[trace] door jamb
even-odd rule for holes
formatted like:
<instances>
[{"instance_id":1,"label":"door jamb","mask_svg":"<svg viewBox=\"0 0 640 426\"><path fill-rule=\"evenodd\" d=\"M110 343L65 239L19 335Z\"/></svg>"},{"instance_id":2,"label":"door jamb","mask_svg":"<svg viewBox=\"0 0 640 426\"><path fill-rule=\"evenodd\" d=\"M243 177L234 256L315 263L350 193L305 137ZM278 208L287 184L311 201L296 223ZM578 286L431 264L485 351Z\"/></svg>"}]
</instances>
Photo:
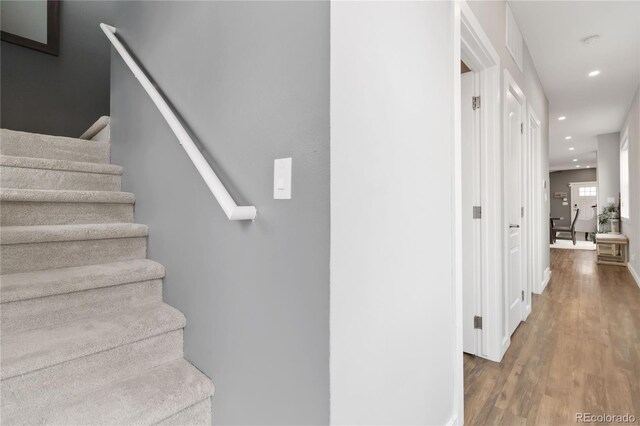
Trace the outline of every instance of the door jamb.
<instances>
[{"instance_id":1,"label":"door jamb","mask_svg":"<svg viewBox=\"0 0 640 426\"><path fill-rule=\"evenodd\" d=\"M532 155L531 162L533 179L529 188L531 196L532 205L529 214L532 219L532 223L530 235L532 236L533 260L533 272L531 276L532 283L531 287L532 293L541 294L543 289L542 285L544 279L542 267L543 237L543 221L544 217L543 206L543 199L542 158L543 154L542 149L542 145L541 122L530 103L528 106L528 134L530 139L530 151ZM532 131L533 127L537 129L535 139L533 139ZM531 302L529 302L529 309L531 309ZM528 297L531 299L531 293Z\"/></svg>"},{"instance_id":2,"label":"door jamb","mask_svg":"<svg viewBox=\"0 0 640 426\"><path fill-rule=\"evenodd\" d=\"M481 292L483 319L483 328L481 348L481 356L498 362L504 353L501 348L500 333L502 319L501 307L504 303L503 287L502 246L502 176L501 172L502 152L500 101L501 97L500 80L500 57L465 0L457 0L453 5L453 127L454 143L452 148L454 173L453 180L454 195L453 200L454 222L452 241L454 263L452 272L454 280L452 303L453 307L455 336L453 348L454 370L454 413L448 424L464 424L464 395L462 299L462 254L461 163L461 100L460 63L462 59L478 73L481 86L481 127L480 138L481 148L482 236L482 287Z\"/></svg>"}]
</instances>

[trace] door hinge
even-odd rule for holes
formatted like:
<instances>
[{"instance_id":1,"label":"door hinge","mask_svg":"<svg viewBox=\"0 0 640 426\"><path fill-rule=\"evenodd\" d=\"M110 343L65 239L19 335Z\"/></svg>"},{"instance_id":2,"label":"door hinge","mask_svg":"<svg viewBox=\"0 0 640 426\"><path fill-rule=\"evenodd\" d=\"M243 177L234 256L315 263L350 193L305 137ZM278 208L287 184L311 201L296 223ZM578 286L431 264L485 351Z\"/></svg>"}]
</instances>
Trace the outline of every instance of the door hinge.
<instances>
[{"instance_id":1,"label":"door hinge","mask_svg":"<svg viewBox=\"0 0 640 426\"><path fill-rule=\"evenodd\" d=\"M521 295L522 301L525 301L525 293L523 289L521 292Z\"/></svg>"},{"instance_id":2,"label":"door hinge","mask_svg":"<svg viewBox=\"0 0 640 426\"><path fill-rule=\"evenodd\" d=\"M521 134L524 134L524 124L525 123L521 122Z\"/></svg>"},{"instance_id":3,"label":"door hinge","mask_svg":"<svg viewBox=\"0 0 640 426\"><path fill-rule=\"evenodd\" d=\"M473 206L473 219L481 219L482 215L481 206Z\"/></svg>"},{"instance_id":4,"label":"door hinge","mask_svg":"<svg viewBox=\"0 0 640 426\"><path fill-rule=\"evenodd\" d=\"M524 216L524 207L521 207L521 218L525 217Z\"/></svg>"},{"instance_id":5,"label":"door hinge","mask_svg":"<svg viewBox=\"0 0 640 426\"><path fill-rule=\"evenodd\" d=\"M473 96L472 99L472 107L474 111L480 108L481 106L481 100L480 96Z\"/></svg>"},{"instance_id":6,"label":"door hinge","mask_svg":"<svg viewBox=\"0 0 640 426\"><path fill-rule=\"evenodd\" d=\"M478 316L474 316L474 329L482 329L482 317Z\"/></svg>"}]
</instances>

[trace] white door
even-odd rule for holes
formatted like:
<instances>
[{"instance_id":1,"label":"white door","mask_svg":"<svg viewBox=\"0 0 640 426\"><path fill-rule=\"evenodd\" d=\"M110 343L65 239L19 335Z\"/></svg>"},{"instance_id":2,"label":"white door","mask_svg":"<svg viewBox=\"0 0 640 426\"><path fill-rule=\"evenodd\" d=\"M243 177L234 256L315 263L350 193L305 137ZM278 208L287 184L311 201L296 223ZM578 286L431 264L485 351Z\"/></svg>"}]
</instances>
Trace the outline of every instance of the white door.
<instances>
[{"instance_id":1,"label":"white door","mask_svg":"<svg viewBox=\"0 0 640 426\"><path fill-rule=\"evenodd\" d=\"M508 249L507 266L508 270L506 291L507 301L507 323L509 336L513 333L521 321L523 313L522 238L521 220L522 214L522 178L521 174L522 168L523 128L522 105L513 91L508 89L505 100L505 145L507 160L505 166L507 215L508 235Z\"/></svg>"},{"instance_id":2,"label":"white door","mask_svg":"<svg viewBox=\"0 0 640 426\"><path fill-rule=\"evenodd\" d=\"M585 233L595 232L596 228L596 214L594 206L597 204L597 182L582 182L580 183L571 183L571 222L572 224L576 214L579 209L578 219L576 222L576 232Z\"/></svg>"},{"instance_id":3,"label":"white door","mask_svg":"<svg viewBox=\"0 0 640 426\"><path fill-rule=\"evenodd\" d=\"M481 267L479 259L480 239L480 220L473 217L473 206L479 206L480 171L479 167L478 126L479 122L478 117L479 109L474 110L472 100L475 92L477 77L474 72L467 72L461 75L461 103L462 107L461 116L462 196L462 243L463 287L462 291L463 303L463 351L470 354L477 355L480 350L480 336L481 330L474 327L474 316L482 316L479 302Z\"/></svg>"}]
</instances>

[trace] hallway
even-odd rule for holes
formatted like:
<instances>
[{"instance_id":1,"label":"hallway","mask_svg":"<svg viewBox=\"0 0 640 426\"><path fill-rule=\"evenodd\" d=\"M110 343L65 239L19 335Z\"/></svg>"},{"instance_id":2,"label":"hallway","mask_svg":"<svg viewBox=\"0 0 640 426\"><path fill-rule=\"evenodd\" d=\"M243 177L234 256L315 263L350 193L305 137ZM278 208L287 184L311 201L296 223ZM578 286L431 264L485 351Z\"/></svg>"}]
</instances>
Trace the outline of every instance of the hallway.
<instances>
[{"instance_id":1,"label":"hallway","mask_svg":"<svg viewBox=\"0 0 640 426\"><path fill-rule=\"evenodd\" d=\"M630 414L636 417L636 425L640 415L640 290L627 269L616 266L595 265L595 251L552 249L551 254L553 277L542 295L533 295L533 310L527 321L522 323L512 337L511 345L500 364L468 355L464 355L465 385L465 425L506 424L576 424L576 413L619 415Z\"/></svg>"}]
</instances>

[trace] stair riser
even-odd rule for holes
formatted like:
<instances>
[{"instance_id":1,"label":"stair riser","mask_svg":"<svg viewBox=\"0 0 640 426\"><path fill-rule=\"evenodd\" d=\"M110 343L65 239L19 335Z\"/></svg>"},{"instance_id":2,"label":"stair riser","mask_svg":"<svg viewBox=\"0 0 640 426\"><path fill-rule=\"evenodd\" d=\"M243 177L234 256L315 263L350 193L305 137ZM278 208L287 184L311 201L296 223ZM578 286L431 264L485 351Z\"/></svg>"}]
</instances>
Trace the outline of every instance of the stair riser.
<instances>
[{"instance_id":1,"label":"stair riser","mask_svg":"<svg viewBox=\"0 0 640 426\"><path fill-rule=\"evenodd\" d=\"M54 225L112 223L133 223L134 209L133 204L117 203L64 203L42 202L10 202L4 201L2 205L2 214L0 220L2 226Z\"/></svg>"},{"instance_id":2,"label":"stair riser","mask_svg":"<svg viewBox=\"0 0 640 426\"><path fill-rule=\"evenodd\" d=\"M183 337L181 329L98 353L4 380L0 384L2 403L2 424L18 424L27 423L37 415L37 408L42 409L70 398L86 394L108 384L120 381L144 371L182 357Z\"/></svg>"},{"instance_id":3,"label":"stair riser","mask_svg":"<svg viewBox=\"0 0 640 426\"><path fill-rule=\"evenodd\" d=\"M112 174L87 173L81 172L58 170L38 169L15 167L10 167L2 166L0 173L0 187L4 188L27 189L64 190L121 191L121 176Z\"/></svg>"},{"instance_id":4,"label":"stair riser","mask_svg":"<svg viewBox=\"0 0 640 426\"><path fill-rule=\"evenodd\" d=\"M2 334L16 333L41 327L55 326L93 316L113 315L142 306L162 302L162 280L154 280L95 289L2 304L1 313L1 320Z\"/></svg>"},{"instance_id":5,"label":"stair riser","mask_svg":"<svg viewBox=\"0 0 640 426\"><path fill-rule=\"evenodd\" d=\"M110 148L108 143L102 143L90 141L83 141L44 135L37 135L25 133L2 130L1 137L0 154L21 157L43 158L83 162L108 163L110 159Z\"/></svg>"},{"instance_id":6,"label":"stair riser","mask_svg":"<svg viewBox=\"0 0 640 426\"><path fill-rule=\"evenodd\" d=\"M146 258L146 237L134 237L132 238L123 238L75 241L49 242L18 244L5 244L0 247L0 274L8 274L84 265L99 264Z\"/></svg>"}]
</instances>

